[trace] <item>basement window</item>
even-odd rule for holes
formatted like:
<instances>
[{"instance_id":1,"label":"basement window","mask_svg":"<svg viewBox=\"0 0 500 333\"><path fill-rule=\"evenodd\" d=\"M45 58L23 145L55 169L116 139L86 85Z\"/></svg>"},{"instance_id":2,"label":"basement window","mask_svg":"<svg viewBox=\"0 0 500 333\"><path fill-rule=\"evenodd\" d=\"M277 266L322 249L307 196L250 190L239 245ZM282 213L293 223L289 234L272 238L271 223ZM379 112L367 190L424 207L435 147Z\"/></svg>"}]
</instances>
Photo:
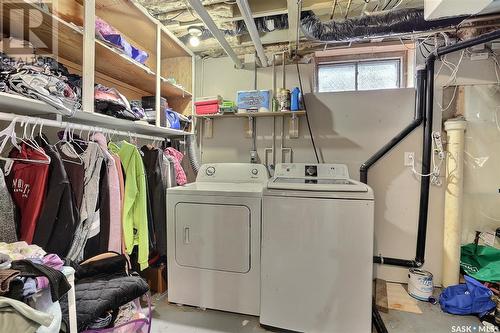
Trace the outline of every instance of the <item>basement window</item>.
<instances>
[{"instance_id":1,"label":"basement window","mask_svg":"<svg viewBox=\"0 0 500 333\"><path fill-rule=\"evenodd\" d=\"M362 91L363 90L390 89L401 88L402 69L401 58L396 59L387 59L365 60L325 63L318 64L317 69L317 82L318 92Z\"/></svg>"}]
</instances>

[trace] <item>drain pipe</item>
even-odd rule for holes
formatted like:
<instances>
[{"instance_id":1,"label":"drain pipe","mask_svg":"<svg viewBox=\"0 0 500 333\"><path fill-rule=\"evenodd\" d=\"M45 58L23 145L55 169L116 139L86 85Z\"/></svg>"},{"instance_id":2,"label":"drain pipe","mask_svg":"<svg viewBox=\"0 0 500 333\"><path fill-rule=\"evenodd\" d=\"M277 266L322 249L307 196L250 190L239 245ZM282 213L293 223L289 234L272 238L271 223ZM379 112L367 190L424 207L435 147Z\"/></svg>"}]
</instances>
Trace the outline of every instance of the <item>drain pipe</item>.
<instances>
[{"instance_id":1,"label":"drain pipe","mask_svg":"<svg viewBox=\"0 0 500 333\"><path fill-rule=\"evenodd\" d=\"M435 52L429 55L426 62L427 72L426 103L426 123L424 129L424 144L423 151L422 174L430 174L431 170L432 146L432 128L434 101L434 69L436 60L445 55L471 47L489 42L500 38L500 30L496 30L489 33L445 47L438 48ZM421 182L420 208L417 238L416 263L422 265L424 261L425 257L426 233L427 229L430 182L430 177L422 177Z\"/></svg>"},{"instance_id":2,"label":"drain pipe","mask_svg":"<svg viewBox=\"0 0 500 333\"><path fill-rule=\"evenodd\" d=\"M360 168L360 181L366 184L368 183L368 172L371 167L391 150L424 122L425 98L426 76L426 72L425 68L421 67L417 70L417 75L415 99L416 106L415 107L415 111L414 120L363 164ZM417 267L416 262L411 260L378 256L374 256L373 261L375 263L407 267Z\"/></svg>"},{"instance_id":3,"label":"drain pipe","mask_svg":"<svg viewBox=\"0 0 500 333\"><path fill-rule=\"evenodd\" d=\"M435 52L429 55L426 62L426 74L425 85L417 84L417 96L425 96L425 105L420 105L419 107L423 116L422 122L424 127L423 142L422 165L422 174L430 174L431 170L432 148L432 134L434 99L434 68L436 60L442 56L474 46L486 43L500 38L500 29L495 31L445 47L438 48ZM416 255L414 260L401 259L378 256L374 256L374 263L385 264L406 267L420 267L424 264L428 215L430 184L430 177L421 177L420 202L417 235ZM361 180L367 182L367 169L394 147L400 141L405 137L401 133L396 138L392 140L364 164L361 168Z\"/></svg>"},{"instance_id":4,"label":"drain pipe","mask_svg":"<svg viewBox=\"0 0 500 333\"><path fill-rule=\"evenodd\" d=\"M459 283L460 262L460 253L462 222L463 200L463 175L464 141L464 137L466 126L466 121L462 119L453 119L445 122L445 130L447 133L447 147L448 155L446 161L446 185L445 198L444 221L443 258L443 269L442 281L443 287L447 287L451 285L455 285Z\"/></svg>"}]
</instances>

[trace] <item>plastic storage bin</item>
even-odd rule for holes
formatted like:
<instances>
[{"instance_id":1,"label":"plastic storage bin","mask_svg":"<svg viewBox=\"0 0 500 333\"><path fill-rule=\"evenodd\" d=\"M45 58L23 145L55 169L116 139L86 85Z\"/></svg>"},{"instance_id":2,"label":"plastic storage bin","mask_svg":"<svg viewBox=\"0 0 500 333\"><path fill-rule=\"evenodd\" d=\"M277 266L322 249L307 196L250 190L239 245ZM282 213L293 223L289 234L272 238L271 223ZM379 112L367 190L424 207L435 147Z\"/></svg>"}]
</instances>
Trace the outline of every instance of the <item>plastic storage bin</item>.
<instances>
[{"instance_id":1,"label":"plastic storage bin","mask_svg":"<svg viewBox=\"0 0 500 333\"><path fill-rule=\"evenodd\" d=\"M195 111L197 115L215 114L219 113L219 100L215 99L213 100L199 101L194 103L195 105Z\"/></svg>"}]
</instances>

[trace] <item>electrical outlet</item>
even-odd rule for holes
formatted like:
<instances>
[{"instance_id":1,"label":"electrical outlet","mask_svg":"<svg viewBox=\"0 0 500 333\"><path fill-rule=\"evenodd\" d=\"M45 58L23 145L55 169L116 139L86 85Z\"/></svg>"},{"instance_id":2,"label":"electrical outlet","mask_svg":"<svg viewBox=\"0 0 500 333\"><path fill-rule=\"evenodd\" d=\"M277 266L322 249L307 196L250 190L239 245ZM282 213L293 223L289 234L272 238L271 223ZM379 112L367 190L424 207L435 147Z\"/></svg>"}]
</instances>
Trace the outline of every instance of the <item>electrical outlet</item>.
<instances>
[{"instance_id":1,"label":"electrical outlet","mask_svg":"<svg viewBox=\"0 0 500 333\"><path fill-rule=\"evenodd\" d=\"M487 52L479 52L477 53L471 53L470 56L470 60L472 61L476 61L485 60L489 59L489 55L491 55Z\"/></svg>"},{"instance_id":2,"label":"electrical outlet","mask_svg":"<svg viewBox=\"0 0 500 333\"><path fill-rule=\"evenodd\" d=\"M404 155L404 166L410 167L413 166L414 162L415 154L414 152L405 152Z\"/></svg>"},{"instance_id":3,"label":"electrical outlet","mask_svg":"<svg viewBox=\"0 0 500 333\"><path fill-rule=\"evenodd\" d=\"M258 156L257 151L251 150L250 153L250 163L254 163L252 164L258 163Z\"/></svg>"}]
</instances>

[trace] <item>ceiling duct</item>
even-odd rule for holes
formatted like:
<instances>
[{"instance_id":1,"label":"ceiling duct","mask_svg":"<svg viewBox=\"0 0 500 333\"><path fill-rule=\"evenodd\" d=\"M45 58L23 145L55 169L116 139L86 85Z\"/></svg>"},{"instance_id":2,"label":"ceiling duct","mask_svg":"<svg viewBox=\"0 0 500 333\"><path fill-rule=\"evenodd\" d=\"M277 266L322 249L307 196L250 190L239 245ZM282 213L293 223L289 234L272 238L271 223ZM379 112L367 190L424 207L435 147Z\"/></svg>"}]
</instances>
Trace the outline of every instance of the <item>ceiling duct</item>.
<instances>
[{"instance_id":1,"label":"ceiling duct","mask_svg":"<svg viewBox=\"0 0 500 333\"><path fill-rule=\"evenodd\" d=\"M323 22L313 13L309 11L302 14L301 27L304 34L308 39L325 42L348 41L357 41L369 39L394 36L445 28L450 28L463 21L465 17L448 18L434 21L426 21L424 17L424 11L421 9L399 9L401 10L383 11L372 15L352 18L341 22L331 21Z\"/></svg>"},{"instance_id":2,"label":"ceiling duct","mask_svg":"<svg viewBox=\"0 0 500 333\"><path fill-rule=\"evenodd\" d=\"M288 29L288 20L286 14L277 15L257 18L254 19L255 24L258 32L261 33L267 33L278 30L283 30ZM218 29L226 36L232 36L230 37L240 36L248 33L248 31L244 21L236 21L234 29ZM203 35L199 36L200 40L205 40L209 38L213 38L213 36L209 30L205 28L200 26ZM189 39L190 35L189 34L179 37L180 40L186 43Z\"/></svg>"}]
</instances>

